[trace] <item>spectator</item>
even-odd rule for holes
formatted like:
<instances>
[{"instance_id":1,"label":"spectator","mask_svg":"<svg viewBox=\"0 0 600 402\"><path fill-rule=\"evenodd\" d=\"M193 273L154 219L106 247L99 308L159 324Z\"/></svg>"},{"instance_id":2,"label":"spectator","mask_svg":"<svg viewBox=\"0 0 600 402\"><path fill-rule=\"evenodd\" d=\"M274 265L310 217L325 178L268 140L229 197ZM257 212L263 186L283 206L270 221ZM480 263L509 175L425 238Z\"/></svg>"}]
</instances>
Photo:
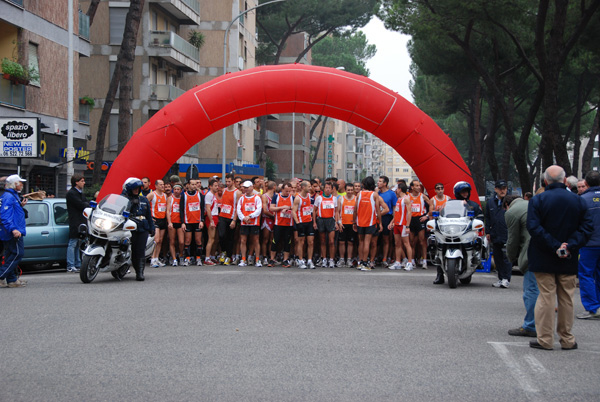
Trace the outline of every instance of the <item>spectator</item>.
<instances>
[{"instance_id":1,"label":"spectator","mask_svg":"<svg viewBox=\"0 0 600 402\"><path fill-rule=\"evenodd\" d=\"M46 198L56 198L55 192L53 190L50 190L46 191Z\"/></svg>"},{"instance_id":2,"label":"spectator","mask_svg":"<svg viewBox=\"0 0 600 402\"><path fill-rule=\"evenodd\" d=\"M11 175L6 178L4 193L0 197L0 204L1 208L0 219L0 239L3 243L4 251L4 262L0 270L0 287L7 287L11 288L24 287L27 283L18 279L17 271L18 265L24 254L24 237L26 234L25 212L23 206L28 200L21 201L18 194L23 188L23 184L26 180L22 179L17 175Z\"/></svg>"},{"instance_id":3,"label":"spectator","mask_svg":"<svg viewBox=\"0 0 600 402\"><path fill-rule=\"evenodd\" d=\"M581 196L587 204L589 213L593 222L593 234L585 246L580 250L579 269L580 296L585 312L577 315L577 319L600 319L600 173L597 171L591 171L585 175L585 185L587 189Z\"/></svg>"},{"instance_id":4,"label":"spectator","mask_svg":"<svg viewBox=\"0 0 600 402\"><path fill-rule=\"evenodd\" d=\"M589 185L585 179L583 179L577 182L577 193L578 195L582 195L589 187Z\"/></svg>"},{"instance_id":5,"label":"spectator","mask_svg":"<svg viewBox=\"0 0 600 402\"><path fill-rule=\"evenodd\" d=\"M532 198L528 205L527 228L531 236L528 252L529 269L534 272L540 293L535 306L535 318L537 339L530 342L530 347L547 350L553 350L555 323L555 307L558 303L556 330L559 336L562 349L567 350L577 349L577 343L571 331L574 318L573 309L573 297L576 287L576 277L578 266L578 251L581 246L586 244L593 230L590 216L586 216L587 206L584 199L566 190L566 181L564 169L556 165L547 168L544 174L547 185L544 192Z\"/></svg>"},{"instance_id":6,"label":"spectator","mask_svg":"<svg viewBox=\"0 0 600 402\"><path fill-rule=\"evenodd\" d=\"M576 194L578 193L577 184L579 180L575 176L571 175L572 176L567 177L566 181L567 189Z\"/></svg>"},{"instance_id":7,"label":"spectator","mask_svg":"<svg viewBox=\"0 0 600 402\"><path fill-rule=\"evenodd\" d=\"M80 242L79 237L79 226L86 223L86 219L83 215L83 210L89 206L83 191L85 180L82 174L74 174L71 178L71 189L67 192L66 197L67 208L69 224L69 240L67 250L67 272L79 272L81 265L81 256L79 246Z\"/></svg>"},{"instance_id":8,"label":"spectator","mask_svg":"<svg viewBox=\"0 0 600 402\"><path fill-rule=\"evenodd\" d=\"M488 200L485 215L485 221L487 237L487 241L492 243L493 255L498 277L498 281L491 285L497 288L508 288L510 283L511 277L512 267L505 254L504 247L507 240L507 229L504 217L505 210L502 207L502 200L507 194L507 182L504 180L497 180L495 184L495 193L493 197Z\"/></svg>"},{"instance_id":9,"label":"spectator","mask_svg":"<svg viewBox=\"0 0 600 402\"><path fill-rule=\"evenodd\" d=\"M508 237L506 246L507 252L507 256L510 262L516 261L520 271L524 274L523 285L523 300L526 311L525 317L522 326L518 328L509 330L508 334L514 336L536 337L535 320L534 314L536 301L539 293L534 273L528 270L528 265L527 252L530 241L530 236L526 226L527 220L527 212L529 201L513 196L506 196L503 201L503 205L506 211L505 216Z\"/></svg>"},{"instance_id":10,"label":"spectator","mask_svg":"<svg viewBox=\"0 0 600 402\"><path fill-rule=\"evenodd\" d=\"M527 201L531 199L533 196L534 195L530 192L526 192L523 196L523 199Z\"/></svg>"}]
</instances>

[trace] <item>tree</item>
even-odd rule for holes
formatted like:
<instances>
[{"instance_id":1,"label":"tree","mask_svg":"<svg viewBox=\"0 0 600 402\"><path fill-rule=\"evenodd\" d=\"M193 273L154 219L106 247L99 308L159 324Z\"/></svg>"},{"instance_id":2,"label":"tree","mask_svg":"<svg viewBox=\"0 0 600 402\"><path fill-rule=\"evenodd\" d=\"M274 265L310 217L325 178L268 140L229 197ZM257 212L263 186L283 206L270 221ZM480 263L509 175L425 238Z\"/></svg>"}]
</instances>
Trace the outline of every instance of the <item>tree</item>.
<instances>
[{"instance_id":1,"label":"tree","mask_svg":"<svg viewBox=\"0 0 600 402\"><path fill-rule=\"evenodd\" d=\"M361 30L355 33L347 32L340 35L329 35L313 47L312 54L312 65L336 68L343 67L345 71L369 77L370 73L366 66L367 61L373 57L377 51L376 45L369 44L366 36Z\"/></svg>"}]
</instances>

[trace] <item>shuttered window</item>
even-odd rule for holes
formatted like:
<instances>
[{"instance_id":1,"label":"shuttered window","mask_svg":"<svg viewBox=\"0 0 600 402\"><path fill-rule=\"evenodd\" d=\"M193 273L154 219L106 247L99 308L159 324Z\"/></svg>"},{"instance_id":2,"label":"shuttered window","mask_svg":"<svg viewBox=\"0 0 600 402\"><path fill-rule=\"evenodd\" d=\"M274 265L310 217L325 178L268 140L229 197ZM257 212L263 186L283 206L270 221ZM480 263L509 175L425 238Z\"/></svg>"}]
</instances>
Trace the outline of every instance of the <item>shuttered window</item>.
<instances>
[{"instance_id":1,"label":"shuttered window","mask_svg":"<svg viewBox=\"0 0 600 402\"><path fill-rule=\"evenodd\" d=\"M38 51L38 45L33 43L29 43L28 55L29 65L29 69L38 77L30 80L30 85L40 86L39 68Z\"/></svg>"},{"instance_id":2,"label":"shuttered window","mask_svg":"<svg viewBox=\"0 0 600 402\"><path fill-rule=\"evenodd\" d=\"M125 26L126 15L128 11L128 8L118 7L111 7L109 11L110 27L110 44L120 45L122 42Z\"/></svg>"}]
</instances>

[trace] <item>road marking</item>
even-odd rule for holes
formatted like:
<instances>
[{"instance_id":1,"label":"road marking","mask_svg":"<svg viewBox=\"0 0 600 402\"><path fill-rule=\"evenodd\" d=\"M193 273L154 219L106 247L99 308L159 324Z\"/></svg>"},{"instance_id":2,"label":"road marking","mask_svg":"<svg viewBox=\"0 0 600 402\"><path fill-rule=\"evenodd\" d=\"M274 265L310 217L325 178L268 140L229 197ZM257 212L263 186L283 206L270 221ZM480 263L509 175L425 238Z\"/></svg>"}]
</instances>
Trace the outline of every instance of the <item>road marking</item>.
<instances>
[{"instance_id":1,"label":"road marking","mask_svg":"<svg viewBox=\"0 0 600 402\"><path fill-rule=\"evenodd\" d=\"M524 358L530 366L533 371L537 373L541 374L546 372L546 370L542 363L532 355L528 354L524 356Z\"/></svg>"},{"instance_id":2,"label":"road marking","mask_svg":"<svg viewBox=\"0 0 600 402\"><path fill-rule=\"evenodd\" d=\"M539 391L535 386L515 359L511 356L505 343L499 342L488 342L494 349L503 361L507 367L509 372L517 382L522 390L526 393L528 399L535 401L540 401L544 400L538 395Z\"/></svg>"}]
</instances>

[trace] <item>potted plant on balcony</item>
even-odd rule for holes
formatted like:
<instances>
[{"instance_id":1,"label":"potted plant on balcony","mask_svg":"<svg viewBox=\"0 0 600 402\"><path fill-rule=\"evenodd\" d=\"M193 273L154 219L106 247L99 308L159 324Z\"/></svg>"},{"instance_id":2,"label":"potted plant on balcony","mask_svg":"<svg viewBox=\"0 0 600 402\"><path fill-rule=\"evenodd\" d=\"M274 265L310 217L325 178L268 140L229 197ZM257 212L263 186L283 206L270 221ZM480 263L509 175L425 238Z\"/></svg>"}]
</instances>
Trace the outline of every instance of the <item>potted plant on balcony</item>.
<instances>
[{"instance_id":1,"label":"potted plant on balcony","mask_svg":"<svg viewBox=\"0 0 600 402\"><path fill-rule=\"evenodd\" d=\"M189 32L188 38L188 42L193 46L199 49L204 45L205 41L205 37L203 33L198 31L192 30L193 31Z\"/></svg>"},{"instance_id":2,"label":"potted plant on balcony","mask_svg":"<svg viewBox=\"0 0 600 402\"><path fill-rule=\"evenodd\" d=\"M34 67L26 67L5 57L2 61L1 66L3 77L4 78L11 81L14 85L21 84L27 85L31 80L35 80L39 79L39 75L37 71Z\"/></svg>"},{"instance_id":3,"label":"potted plant on balcony","mask_svg":"<svg viewBox=\"0 0 600 402\"><path fill-rule=\"evenodd\" d=\"M95 103L94 99L88 96L82 96L84 97L80 98L80 104L83 105L88 105L92 107L94 107Z\"/></svg>"}]
</instances>

